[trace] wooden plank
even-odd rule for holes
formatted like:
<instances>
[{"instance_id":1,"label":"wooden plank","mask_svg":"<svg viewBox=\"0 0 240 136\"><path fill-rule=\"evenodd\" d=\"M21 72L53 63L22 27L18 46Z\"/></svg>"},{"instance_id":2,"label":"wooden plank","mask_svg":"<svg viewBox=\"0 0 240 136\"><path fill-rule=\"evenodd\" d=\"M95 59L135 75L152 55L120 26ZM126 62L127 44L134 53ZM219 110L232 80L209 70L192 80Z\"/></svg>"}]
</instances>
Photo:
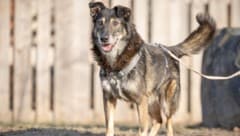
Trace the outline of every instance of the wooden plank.
<instances>
[{"instance_id":1,"label":"wooden plank","mask_svg":"<svg viewBox=\"0 0 240 136\"><path fill-rule=\"evenodd\" d=\"M152 21L151 34L152 36L150 41L156 43L161 43L169 46L170 42L170 7L169 3L170 4L169 0L152 0Z\"/></svg>"},{"instance_id":2,"label":"wooden plank","mask_svg":"<svg viewBox=\"0 0 240 136\"><path fill-rule=\"evenodd\" d=\"M148 4L149 2L145 0L140 0L136 1L136 0L134 1L133 10L135 10L131 13L133 13L134 23L136 26L136 28L138 32L145 41L149 41L148 36L148 31L149 33L148 28L149 28L148 25L149 21L148 23L148 10L149 6Z\"/></svg>"},{"instance_id":3,"label":"wooden plank","mask_svg":"<svg viewBox=\"0 0 240 136\"><path fill-rule=\"evenodd\" d=\"M234 27L240 27L240 0L231 0L231 26Z\"/></svg>"},{"instance_id":4,"label":"wooden plank","mask_svg":"<svg viewBox=\"0 0 240 136\"><path fill-rule=\"evenodd\" d=\"M192 72L191 73L191 86L190 90L191 92L190 99L190 103L191 121L198 123L200 123L202 119L201 100L201 77ZM192 4L191 15L191 31L195 30L199 25L198 24L196 20L196 15L199 13L204 13L204 8L205 4L204 1L194 0ZM198 71L201 71L202 63L202 52L200 52L200 53L191 57L191 64L192 68Z\"/></svg>"},{"instance_id":5,"label":"wooden plank","mask_svg":"<svg viewBox=\"0 0 240 136\"><path fill-rule=\"evenodd\" d=\"M204 0L191 0L193 1L192 4L192 8L190 9L191 11L191 22L190 27L191 25L191 31L196 30L199 25L196 20L196 15L199 13L205 13L205 6L206 2L205 4Z\"/></svg>"},{"instance_id":6,"label":"wooden plank","mask_svg":"<svg viewBox=\"0 0 240 136\"><path fill-rule=\"evenodd\" d=\"M217 24L217 27L220 28L227 27L228 25L228 20L227 5L227 1L225 0L211 0L209 3L209 12L211 16L214 16L212 17L216 20Z\"/></svg>"},{"instance_id":7,"label":"wooden plank","mask_svg":"<svg viewBox=\"0 0 240 136\"><path fill-rule=\"evenodd\" d=\"M34 113L32 109L31 108L31 93L32 95L31 88L32 84L31 83L31 60L30 56L31 38L31 5L32 0L16 0L15 3L15 54L14 69L15 73L14 82L15 83L14 90L14 117L16 121L23 122L32 122L34 118Z\"/></svg>"},{"instance_id":8,"label":"wooden plank","mask_svg":"<svg viewBox=\"0 0 240 136\"><path fill-rule=\"evenodd\" d=\"M169 13L170 19L170 43L171 45L175 45L182 41L188 36L189 32L189 21L188 7L188 3L180 1L169 1L170 3L170 15ZM187 121L185 120L188 119L188 109L187 111L188 105L188 93L187 95L188 89L188 73L186 69L184 67L180 66L180 70L181 88L180 103L179 108L177 112L174 117L175 117L174 121L177 122ZM183 60L185 64L189 65L189 58L187 57L183 57L182 60Z\"/></svg>"},{"instance_id":9,"label":"wooden plank","mask_svg":"<svg viewBox=\"0 0 240 136\"><path fill-rule=\"evenodd\" d=\"M182 41L183 40L188 36L189 32L189 25L188 18L189 20L188 11L188 3L184 2L177 1L171 0L173 1L170 1L170 20L170 39L171 37L170 43L171 45L175 45Z\"/></svg>"},{"instance_id":10,"label":"wooden plank","mask_svg":"<svg viewBox=\"0 0 240 136\"><path fill-rule=\"evenodd\" d=\"M131 8L131 0L110 0L112 1L111 4L112 8L113 7L117 5L121 5Z\"/></svg>"},{"instance_id":11,"label":"wooden plank","mask_svg":"<svg viewBox=\"0 0 240 136\"><path fill-rule=\"evenodd\" d=\"M51 33L50 35L51 29L51 16L52 12L51 11L52 5L52 1L50 0L38 0L37 3L37 14L38 18L37 27L37 65L37 107L37 122L46 123L50 123L52 120L52 114L50 110L50 64L48 60L50 59L50 52L49 50L51 42Z\"/></svg>"},{"instance_id":12,"label":"wooden plank","mask_svg":"<svg viewBox=\"0 0 240 136\"><path fill-rule=\"evenodd\" d=\"M77 47L76 45L77 50L75 54L78 55L80 50L80 54L79 58L80 58L79 64L80 62L79 69L79 73L81 76L76 83L77 85L79 81L81 83L83 83L80 86L81 93L82 93L79 98L80 100L82 99L86 99L86 101L87 105L78 106L80 107L80 111L86 111L86 117L91 120L89 121L96 120L96 118L94 117L90 107L90 87L91 83L90 74L91 66L89 58L86 58L86 56L89 56L90 52L90 46L91 42L90 38L91 32L91 19L89 15L90 15L89 8L88 6L84 6L88 4L88 2L86 1L82 2L84 1L75 0L75 11L76 15L75 18L79 18L84 17L82 20L76 19L77 20L75 25L78 30L75 36L76 42ZM80 114L80 120L82 120L81 116ZM84 28L80 26L85 26ZM83 47L82 45L87 45ZM85 69L84 67L86 67L86 71ZM78 78L78 77L79 76L75 77ZM80 39L79 37L80 34Z\"/></svg>"},{"instance_id":13,"label":"wooden plank","mask_svg":"<svg viewBox=\"0 0 240 136\"><path fill-rule=\"evenodd\" d=\"M0 10L1 8L0 17L1 22L0 25L0 76L0 82L1 80L0 87L0 121L3 122L10 122L11 120L11 113L9 107L9 90L10 92L9 87L9 57L10 37L10 1L2 0L0 2Z\"/></svg>"},{"instance_id":14,"label":"wooden plank","mask_svg":"<svg viewBox=\"0 0 240 136\"><path fill-rule=\"evenodd\" d=\"M89 101L90 97L90 66L88 60L88 55L89 47L90 39L89 41L90 33L90 22L89 9L87 5L89 1L69 0L67 1L63 0L55 1L56 29L56 50L55 61L56 59L55 68L56 75L55 78L55 109L56 121L60 123L82 123L92 120L92 115L90 109L90 105Z\"/></svg>"}]
</instances>

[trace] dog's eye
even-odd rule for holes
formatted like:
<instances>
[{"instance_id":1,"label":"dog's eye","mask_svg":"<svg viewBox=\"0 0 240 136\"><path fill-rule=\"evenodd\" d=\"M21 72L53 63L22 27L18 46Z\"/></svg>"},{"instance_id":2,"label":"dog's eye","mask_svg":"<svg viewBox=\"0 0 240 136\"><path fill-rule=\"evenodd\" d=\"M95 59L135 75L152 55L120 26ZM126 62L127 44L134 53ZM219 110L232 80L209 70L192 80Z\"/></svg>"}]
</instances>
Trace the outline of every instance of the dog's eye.
<instances>
[{"instance_id":1,"label":"dog's eye","mask_svg":"<svg viewBox=\"0 0 240 136\"><path fill-rule=\"evenodd\" d=\"M114 20L114 21L111 23L115 26L119 25L119 21Z\"/></svg>"}]
</instances>

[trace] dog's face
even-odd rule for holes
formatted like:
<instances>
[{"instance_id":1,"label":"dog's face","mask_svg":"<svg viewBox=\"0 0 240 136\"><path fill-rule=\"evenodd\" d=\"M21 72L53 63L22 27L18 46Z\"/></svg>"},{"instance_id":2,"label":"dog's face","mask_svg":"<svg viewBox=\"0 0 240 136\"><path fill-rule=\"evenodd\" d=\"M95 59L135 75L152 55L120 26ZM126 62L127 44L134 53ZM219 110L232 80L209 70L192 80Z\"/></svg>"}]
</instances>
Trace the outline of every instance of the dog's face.
<instances>
[{"instance_id":1,"label":"dog's face","mask_svg":"<svg viewBox=\"0 0 240 136\"><path fill-rule=\"evenodd\" d=\"M103 54L108 54L112 52L119 54L125 47L127 45L126 42L130 34L130 23L131 11L129 8L121 6L116 6L112 8L106 8L103 3L99 2L93 2L89 3L90 12L92 17L93 23L93 27L92 36L93 42L100 50Z\"/></svg>"}]
</instances>

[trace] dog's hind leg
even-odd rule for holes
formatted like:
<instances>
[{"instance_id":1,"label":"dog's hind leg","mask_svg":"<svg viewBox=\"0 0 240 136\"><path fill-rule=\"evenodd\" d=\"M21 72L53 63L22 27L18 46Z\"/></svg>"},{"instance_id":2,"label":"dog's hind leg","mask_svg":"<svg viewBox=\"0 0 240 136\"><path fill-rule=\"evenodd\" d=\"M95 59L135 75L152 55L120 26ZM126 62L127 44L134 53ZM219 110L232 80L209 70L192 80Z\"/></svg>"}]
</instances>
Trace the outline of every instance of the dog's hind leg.
<instances>
[{"instance_id":1,"label":"dog's hind leg","mask_svg":"<svg viewBox=\"0 0 240 136\"><path fill-rule=\"evenodd\" d=\"M105 115L106 131L106 136L114 136L114 113L116 105L117 100L115 98L111 97L109 97L109 95L103 92L104 109Z\"/></svg>"},{"instance_id":2,"label":"dog's hind leg","mask_svg":"<svg viewBox=\"0 0 240 136\"><path fill-rule=\"evenodd\" d=\"M163 110L167 118L167 125L166 123L167 131L167 136L173 136L172 118L172 116L176 111L178 106L179 100L180 87L178 83L177 84L177 80L173 79L171 80L166 83L165 94L163 102Z\"/></svg>"},{"instance_id":3,"label":"dog's hind leg","mask_svg":"<svg viewBox=\"0 0 240 136\"><path fill-rule=\"evenodd\" d=\"M148 108L148 100L147 96L143 96L141 103L137 105L137 109L139 122L140 126L139 135L142 136L148 136L149 119Z\"/></svg>"},{"instance_id":4,"label":"dog's hind leg","mask_svg":"<svg viewBox=\"0 0 240 136\"><path fill-rule=\"evenodd\" d=\"M149 136L156 136L160 127L162 123L161 109L160 106L159 100L156 94L151 94L153 95L149 96L148 105L149 103L149 113L152 120L152 126L150 131Z\"/></svg>"}]
</instances>

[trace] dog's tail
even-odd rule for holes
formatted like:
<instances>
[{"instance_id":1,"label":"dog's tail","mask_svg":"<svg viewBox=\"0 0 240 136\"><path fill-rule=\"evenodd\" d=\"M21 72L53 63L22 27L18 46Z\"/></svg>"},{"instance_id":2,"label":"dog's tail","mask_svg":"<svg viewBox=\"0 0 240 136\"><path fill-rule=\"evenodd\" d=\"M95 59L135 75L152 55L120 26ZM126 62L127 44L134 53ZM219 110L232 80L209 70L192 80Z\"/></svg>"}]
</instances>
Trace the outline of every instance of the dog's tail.
<instances>
[{"instance_id":1,"label":"dog's tail","mask_svg":"<svg viewBox=\"0 0 240 136\"><path fill-rule=\"evenodd\" d=\"M214 19L207 14L199 14L196 16L197 22L198 22L200 26L194 31L190 34L190 36L186 38L183 42L177 45L168 47L169 50L179 57L181 57L185 55L188 55L196 53L202 49L202 48L207 46L209 41L213 38L216 29L216 25Z\"/></svg>"}]
</instances>

